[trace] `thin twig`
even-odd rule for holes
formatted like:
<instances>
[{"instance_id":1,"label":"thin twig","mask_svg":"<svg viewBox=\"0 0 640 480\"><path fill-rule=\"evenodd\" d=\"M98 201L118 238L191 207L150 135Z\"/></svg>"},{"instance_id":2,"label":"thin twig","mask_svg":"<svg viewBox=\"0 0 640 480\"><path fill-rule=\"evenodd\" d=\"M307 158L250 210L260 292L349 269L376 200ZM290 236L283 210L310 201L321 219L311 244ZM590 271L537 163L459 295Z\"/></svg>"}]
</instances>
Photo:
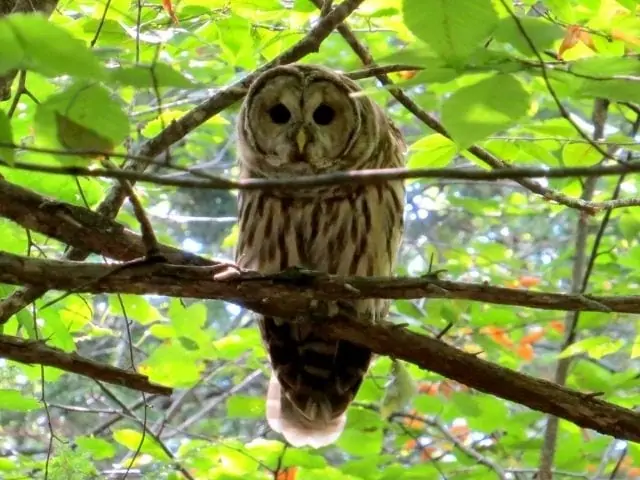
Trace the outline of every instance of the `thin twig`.
<instances>
[{"instance_id":1,"label":"thin twig","mask_svg":"<svg viewBox=\"0 0 640 480\"><path fill-rule=\"evenodd\" d=\"M256 190L267 191L287 189L293 190L314 187L348 185L365 185L386 182L390 180L401 180L423 178L478 180L486 181L510 179L521 183L520 180L530 178L559 178L612 176L627 173L640 172L640 162L607 166L546 168L532 167L503 168L492 170L453 168L419 168L415 169L399 168L358 170L287 178L253 179L229 179L221 177L210 177L206 179L182 179L127 170L103 169L74 166L55 166L16 162L11 166L17 169L63 175L112 178L186 188L196 188L218 190ZM597 203L581 201L581 209L594 213ZM634 204L640 199L626 199ZM10 166L1 160L0 165Z\"/></svg>"}]
</instances>

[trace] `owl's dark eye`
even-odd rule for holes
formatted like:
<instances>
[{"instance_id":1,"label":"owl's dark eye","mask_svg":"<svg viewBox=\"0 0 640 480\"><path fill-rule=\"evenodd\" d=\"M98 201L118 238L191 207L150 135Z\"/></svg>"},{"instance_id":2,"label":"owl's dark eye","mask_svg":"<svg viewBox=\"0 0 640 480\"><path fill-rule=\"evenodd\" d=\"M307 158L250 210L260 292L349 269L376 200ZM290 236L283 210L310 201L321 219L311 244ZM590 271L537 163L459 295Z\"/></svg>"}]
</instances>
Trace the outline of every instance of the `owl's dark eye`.
<instances>
[{"instance_id":1,"label":"owl's dark eye","mask_svg":"<svg viewBox=\"0 0 640 480\"><path fill-rule=\"evenodd\" d=\"M313 119L316 124L323 126L330 124L333 120L335 116L335 110L328 105L323 103L318 106L313 113Z\"/></svg>"},{"instance_id":2,"label":"owl's dark eye","mask_svg":"<svg viewBox=\"0 0 640 480\"><path fill-rule=\"evenodd\" d=\"M274 106L270 108L268 112L271 119L275 124L285 124L289 121L291 117L291 113L284 104L279 103Z\"/></svg>"}]
</instances>

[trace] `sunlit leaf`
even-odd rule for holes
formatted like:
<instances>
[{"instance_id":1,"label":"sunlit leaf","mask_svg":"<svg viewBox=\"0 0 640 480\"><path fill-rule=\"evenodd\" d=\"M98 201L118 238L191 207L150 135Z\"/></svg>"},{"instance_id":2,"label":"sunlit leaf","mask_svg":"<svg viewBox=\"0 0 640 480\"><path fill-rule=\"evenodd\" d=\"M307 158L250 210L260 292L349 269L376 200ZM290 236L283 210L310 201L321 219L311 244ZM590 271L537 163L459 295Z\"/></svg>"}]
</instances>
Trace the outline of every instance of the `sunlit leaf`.
<instances>
[{"instance_id":1,"label":"sunlit leaf","mask_svg":"<svg viewBox=\"0 0 640 480\"><path fill-rule=\"evenodd\" d=\"M0 40L3 40L3 48L10 52L7 58L3 53L3 58L0 62L0 72L10 69L24 69L33 70L48 76L67 74L81 78L101 79L105 77L105 71L89 48L81 41L73 37L64 29L48 21L44 16L37 14L15 13L0 20Z\"/></svg>"},{"instance_id":2,"label":"sunlit leaf","mask_svg":"<svg viewBox=\"0 0 640 480\"><path fill-rule=\"evenodd\" d=\"M194 83L170 66L163 63L157 63L151 66L146 66L140 65L128 67L120 67L109 70L110 77L117 83L125 85L129 85L141 88L171 87L188 88L195 88L199 86Z\"/></svg>"},{"instance_id":3,"label":"sunlit leaf","mask_svg":"<svg viewBox=\"0 0 640 480\"><path fill-rule=\"evenodd\" d=\"M139 451L143 453L148 454L158 460L166 462L172 460L162 448L149 434L144 435L144 434L136 430L128 429L118 429L113 432L113 436L114 440L125 447L132 452Z\"/></svg>"},{"instance_id":4,"label":"sunlit leaf","mask_svg":"<svg viewBox=\"0 0 640 480\"><path fill-rule=\"evenodd\" d=\"M542 52L547 49L550 49L556 40L562 38L563 34L562 28L555 24L543 18L519 17L520 26L515 21L510 15L508 17L501 19L494 32L494 38L498 41L512 44L520 53L527 55L535 55L527 39L521 32L520 27L522 27L526 33L529 40L533 43L536 52Z\"/></svg>"},{"instance_id":5,"label":"sunlit leaf","mask_svg":"<svg viewBox=\"0 0 640 480\"><path fill-rule=\"evenodd\" d=\"M12 164L14 161L15 156L14 149L9 146L13 143L13 135L10 121L6 114L0 109L0 144L6 144L4 145L0 145L0 159L7 163Z\"/></svg>"},{"instance_id":6,"label":"sunlit leaf","mask_svg":"<svg viewBox=\"0 0 640 480\"><path fill-rule=\"evenodd\" d=\"M39 401L34 398L25 396L17 390L4 389L0 389L0 410L7 410L20 412L24 412L40 408L41 405Z\"/></svg>"},{"instance_id":7,"label":"sunlit leaf","mask_svg":"<svg viewBox=\"0 0 640 480\"><path fill-rule=\"evenodd\" d=\"M442 120L446 129L460 148L465 148L477 141L483 139L492 134L507 128L527 113L529 102L529 95L520 82L510 75L499 74L491 76L472 85L460 89L444 102L442 109Z\"/></svg>"},{"instance_id":8,"label":"sunlit leaf","mask_svg":"<svg viewBox=\"0 0 640 480\"><path fill-rule=\"evenodd\" d=\"M454 62L467 58L485 40L495 27L498 21L498 17L491 0L475 0L471 2L464 0L403 0L403 14L405 23L415 35L429 45L442 57Z\"/></svg>"}]
</instances>

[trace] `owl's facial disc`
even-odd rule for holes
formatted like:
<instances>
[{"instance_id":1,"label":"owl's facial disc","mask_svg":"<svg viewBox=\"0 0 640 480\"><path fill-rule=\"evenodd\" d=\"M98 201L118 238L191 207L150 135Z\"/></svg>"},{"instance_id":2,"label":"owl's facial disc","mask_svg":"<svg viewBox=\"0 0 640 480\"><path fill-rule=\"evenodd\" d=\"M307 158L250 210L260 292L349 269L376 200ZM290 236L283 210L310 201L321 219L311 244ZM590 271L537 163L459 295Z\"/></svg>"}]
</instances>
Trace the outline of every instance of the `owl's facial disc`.
<instances>
[{"instance_id":1,"label":"owl's facial disc","mask_svg":"<svg viewBox=\"0 0 640 480\"><path fill-rule=\"evenodd\" d=\"M284 176L301 175L342 170L348 167L343 161L359 125L359 120L355 105L345 89L326 79L306 79L291 75L282 75L271 79L259 91L252 103L252 114L248 117L254 140L266 163L261 166L265 173L274 176Z\"/></svg>"}]
</instances>

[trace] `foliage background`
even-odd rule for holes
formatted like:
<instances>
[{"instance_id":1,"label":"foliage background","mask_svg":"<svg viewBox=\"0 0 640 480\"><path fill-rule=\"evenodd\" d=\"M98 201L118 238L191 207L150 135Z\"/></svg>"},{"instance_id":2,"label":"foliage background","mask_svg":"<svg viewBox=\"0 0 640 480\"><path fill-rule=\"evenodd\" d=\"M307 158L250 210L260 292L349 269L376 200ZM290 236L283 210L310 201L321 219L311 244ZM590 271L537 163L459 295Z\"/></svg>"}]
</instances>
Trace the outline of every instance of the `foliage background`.
<instances>
[{"instance_id":1,"label":"foliage background","mask_svg":"<svg viewBox=\"0 0 640 480\"><path fill-rule=\"evenodd\" d=\"M419 390L408 406L385 419L378 413L392 366L389 358L377 358L351 409L346 430L336 445L319 451L287 448L264 422L267 360L249 312L222 302L125 295L71 295L43 308L59 295L52 292L8 320L2 333L48 340L48 344L113 365L136 368L155 382L177 388L172 398L146 395L51 369L0 360L0 478L125 478L142 478L253 479L532 478L544 462L543 444L554 450L553 478L640 478L640 448L560 421L555 444L545 439L546 417L407 364ZM513 166L590 166L604 161L595 145L628 162L636 155L640 93L640 11L637 0L520 1L513 5L496 0L366 0L346 22L381 65L406 64L424 67L424 71L393 73L392 77L422 110L435 114L454 141L429 129L372 78L360 83L400 126L409 143L408 168L487 166L465 149L475 143ZM303 38L318 19L319 9L309 0L261 0L103 1L61 0L48 21L41 17L13 15L0 20L0 73L23 68L0 112L0 177L55 199L95 209L113 182L108 179L55 175L15 168L28 163L41 166L88 166L94 159L32 150L38 148L132 151L203 100L277 56ZM452 279L560 292L579 291L590 258L594 263L585 282L588 293L636 294L640 269L640 210L633 206L590 215L535 194L513 181L409 180L407 184L407 227L397 274L420 275L427 271L431 257ZM448 327L445 341L506 367L561 382L582 392L602 392L603 399L632 408L638 404L638 317L614 313L573 314L471 302L432 299L394 302L391 318L433 335ZM139 182L135 189L161 241L205 256L232 259L235 236L235 191L176 188ZM187 167L222 176L235 176L235 105L214 116L170 148L169 167L152 167L152 172L182 179L188 174L173 167ZM591 203L608 199L638 196L638 175L622 177L541 180L542 186ZM17 254L59 258L65 245L0 218L1 250ZM336 31L301 61L348 71L362 69L361 61ZM126 203L116 220L139 232L130 204ZM557 377L558 359L572 356L566 378ZM9 296L17 287L0 284L1 296ZM17 152L7 146L12 142L28 147ZM507 6L516 11L520 25L510 16Z\"/></svg>"}]
</instances>

